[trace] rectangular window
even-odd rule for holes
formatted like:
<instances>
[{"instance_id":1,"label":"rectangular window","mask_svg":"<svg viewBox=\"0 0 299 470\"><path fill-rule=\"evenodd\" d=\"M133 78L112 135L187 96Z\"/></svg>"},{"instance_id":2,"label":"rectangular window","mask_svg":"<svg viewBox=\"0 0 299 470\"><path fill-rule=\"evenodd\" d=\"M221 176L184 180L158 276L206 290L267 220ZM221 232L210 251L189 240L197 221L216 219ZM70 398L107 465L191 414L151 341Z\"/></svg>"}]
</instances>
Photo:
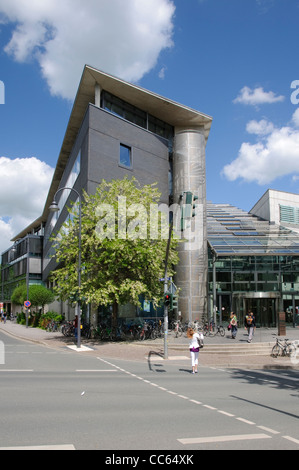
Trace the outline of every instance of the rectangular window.
<instances>
[{"instance_id":1,"label":"rectangular window","mask_svg":"<svg viewBox=\"0 0 299 470\"><path fill-rule=\"evenodd\" d=\"M132 152L130 147L126 146L127 145L120 144L120 157L119 162L121 166L128 168L132 168Z\"/></svg>"}]
</instances>

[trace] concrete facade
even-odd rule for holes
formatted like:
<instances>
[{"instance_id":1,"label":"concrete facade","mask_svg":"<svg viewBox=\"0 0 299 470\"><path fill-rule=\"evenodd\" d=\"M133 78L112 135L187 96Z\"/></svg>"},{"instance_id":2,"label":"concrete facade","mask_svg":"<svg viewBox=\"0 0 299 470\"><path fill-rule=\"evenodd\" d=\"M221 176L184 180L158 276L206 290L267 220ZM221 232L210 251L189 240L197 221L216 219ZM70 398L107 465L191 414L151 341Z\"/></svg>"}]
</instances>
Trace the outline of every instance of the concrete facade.
<instances>
[{"instance_id":1,"label":"concrete facade","mask_svg":"<svg viewBox=\"0 0 299 470\"><path fill-rule=\"evenodd\" d=\"M201 320L204 316L207 310L207 240L206 217L206 182L205 159L205 138L203 128L190 128L182 129L176 129L174 145L174 167L173 171L174 193L174 200L177 201L182 193L189 191L195 194L199 198L196 202L196 217L190 222L191 226L182 232L182 238L189 240L184 243L180 243L178 248L180 260L177 269L176 282L180 289L178 309L181 313L183 318L189 320Z\"/></svg>"},{"instance_id":2,"label":"concrete facade","mask_svg":"<svg viewBox=\"0 0 299 470\"><path fill-rule=\"evenodd\" d=\"M249 212L263 219L275 224L282 225L290 229L299 233L299 194L297 194L268 189ZM288 213L290 213L290 217L288 217ZM297 217L293 217L296 213Z\"/></svg>"}]
</instances>

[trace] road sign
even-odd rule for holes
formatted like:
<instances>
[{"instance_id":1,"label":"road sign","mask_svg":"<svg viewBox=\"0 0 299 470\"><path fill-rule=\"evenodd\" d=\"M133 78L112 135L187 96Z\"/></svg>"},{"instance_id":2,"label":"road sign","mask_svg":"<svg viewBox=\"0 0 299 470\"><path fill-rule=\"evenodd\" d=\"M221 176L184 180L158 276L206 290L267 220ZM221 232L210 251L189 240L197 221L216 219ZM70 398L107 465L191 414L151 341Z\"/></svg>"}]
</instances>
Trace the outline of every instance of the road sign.
<instances>
[{"instance_id":1,"label":"road sign","mask_svg":"<svg viewBox=\"0 0 299 470\"><path fill-rule=\"evenodd\" d=\"M24 305L26 308L30 308L31 304L32 303L28 300L24 302Z\"/></svg>"}]
</instances>

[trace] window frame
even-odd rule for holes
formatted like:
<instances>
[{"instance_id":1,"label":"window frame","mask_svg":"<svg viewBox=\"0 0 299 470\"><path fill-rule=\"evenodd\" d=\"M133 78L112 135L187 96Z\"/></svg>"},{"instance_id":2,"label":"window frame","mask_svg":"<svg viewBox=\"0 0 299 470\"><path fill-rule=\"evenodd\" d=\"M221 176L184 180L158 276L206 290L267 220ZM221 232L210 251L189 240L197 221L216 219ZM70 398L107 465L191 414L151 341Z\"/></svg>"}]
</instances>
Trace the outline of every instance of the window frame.
<instances>
[{"instance_id":1,"label":"window frame","mask_svg":"<svg viewBox=\"0 0 299 470\"><path fill-rule=\"evenodd\" d=\"M133 150L131 146L123 143L120 143L119 150L119 165L120 167L128 170L132 170L133 168ZM130 161L129 165L128 165L121 160L122 154L122 149L126 149L128 150L129 160Z\"/></svg>"}]
</instances>

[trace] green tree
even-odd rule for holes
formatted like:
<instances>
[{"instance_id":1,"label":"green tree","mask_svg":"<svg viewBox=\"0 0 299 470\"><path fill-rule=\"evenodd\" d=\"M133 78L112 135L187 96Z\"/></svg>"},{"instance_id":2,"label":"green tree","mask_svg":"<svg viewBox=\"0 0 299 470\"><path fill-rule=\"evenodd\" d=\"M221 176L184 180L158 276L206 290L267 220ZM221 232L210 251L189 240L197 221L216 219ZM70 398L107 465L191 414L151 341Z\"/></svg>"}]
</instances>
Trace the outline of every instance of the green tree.
<instances>
[{"instance_id":1,"label":"green tree","mask_svg":"<svg viewBox=\"0 0 299 470\"><path fill-rule=\"evenodd\" d=\"M29 299L32 305L33 306L37 307L41 306L42 308L42 313L44 313L44 306L53 302L55 298L55 297L54 293L50 290L41 285L31 285L29 289Z\"/></svg>"},{"instance_id":2,"label":"green tree","mask_svg":"<svg viewBox=\"0 0 299 470\"><path fill-rule=\"evenodd\" d=\"M158 205L161 197L156 184L141 187L135 178L122 180L104 181L98 186L95 196L85 194L82 206L81 292L78 287L78 210L76 204L70 211L72 215L56 236L56 257L59 267L51 274L56 285L55 292L64 300L71 298L79 298L89 303L113 306L113 325L115 325L118 313L118 305L130 303L138 306L140 295L158 304L163 294L163 283L158 280L164 276L164 264L168 235L168 221L166 230L159 217L154 232L153 227L154 222L150 216ZM178 241L172 236L170 251L168 275L174 275L173 267L179 262L176 248Z\"/></svg>"},{"instance_id":3,"label":"green tree","mask_svg":"<svg viewBox=\"0 0 299 470\"><path fill-rule=\"evenodd\" d=\"M54 293L50 290L41 285L29 285L29 298L31 305L37 307L41 306L44 312L44 306L53 302L55 298ZM26 284L22 284L14 289L11 298L12 302L18 305L23 305L27 298L27 289Z\"/></svg>"},{"instance_id":4,"label":"green tree","mask_svg":"<svg viewBox=\"0 0 299 470\"><path fill-rule=\"evenodd\" d=\"M16 287L12 293L11 298L11 302L17 305L23 305L27 295L26 284L21 284L20 286Z\"/></svg>"}]
</instances>

